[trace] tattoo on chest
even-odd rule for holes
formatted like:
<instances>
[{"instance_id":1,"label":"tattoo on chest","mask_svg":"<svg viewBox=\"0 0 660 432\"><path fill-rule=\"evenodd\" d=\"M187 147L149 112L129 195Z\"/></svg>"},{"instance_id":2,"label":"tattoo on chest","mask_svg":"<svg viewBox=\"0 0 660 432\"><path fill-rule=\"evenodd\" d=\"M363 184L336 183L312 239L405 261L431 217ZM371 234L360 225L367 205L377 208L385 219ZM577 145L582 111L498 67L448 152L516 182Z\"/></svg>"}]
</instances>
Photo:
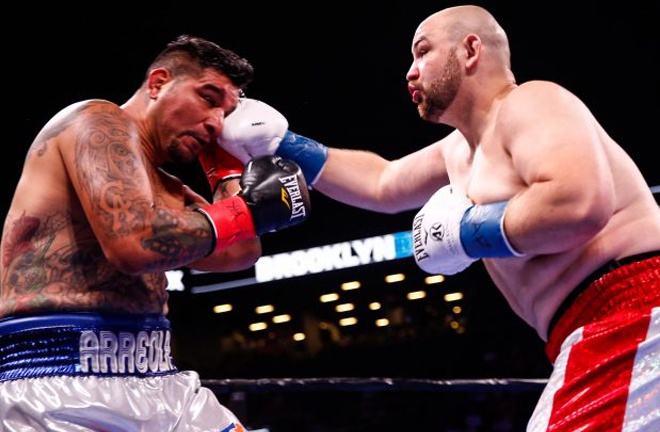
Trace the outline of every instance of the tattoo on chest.
<instances>
[{"instance_id":1,"label":"tattoo on chest","mask_svg":"<svg viewBox=\"0 0 660 432\"><path fill-rule=\"evenodd\" d=\"M89 226L68 216L53 214L42 220L24 215L14 220L8 228L2 243L4 255L3 289L6 298L0 310L14 312L47 308L53 310L96 308L120 309L127 312L159 312L166 301L167 295L164 289L166 282L163 274L147 274L139 276L131 276L120 273L107 262ZM72 230L77 233L76 242L63 242L57 237L63 230Z\"/></svg>"},{"instance_id":2,"label":"tattoo on chest","mask_svg":"<svg viewBox=\"0 0 660 432\"><path fill-rule=\"evenodd\" d=\"M7 286L20 293L31 293L41 291L47 284L58 283L76 284L84 281L84 274L89 272L85 270L88 265L99 261L100 248L83 249L73 246L70 242L65 245L56 245L58 234L68 227L75 225L70 217L59 214L53 214L41 220L24 214L13 222L3 242L4 261L2 266L7 269L3 285ZM79 238L83 238L91 233L88 227L79 227Z\"/></svg>"}]
</instances>

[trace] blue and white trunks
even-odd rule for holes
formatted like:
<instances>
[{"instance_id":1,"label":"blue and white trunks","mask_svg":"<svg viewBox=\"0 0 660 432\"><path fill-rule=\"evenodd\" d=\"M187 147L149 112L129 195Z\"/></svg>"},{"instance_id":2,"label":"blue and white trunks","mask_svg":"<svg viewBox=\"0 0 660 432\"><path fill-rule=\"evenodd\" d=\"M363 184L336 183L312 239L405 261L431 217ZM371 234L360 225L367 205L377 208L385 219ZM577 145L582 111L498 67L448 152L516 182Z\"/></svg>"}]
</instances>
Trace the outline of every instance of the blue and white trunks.
<instances>
[{"instance_id":1,"label":"blue and white trunks","mask_svg":"<svg viewBox=\"0 0 660 432\"><path fill-rule=\"evenodd\" d=\"M61 431L84 432L184 432L241 432L245 430L234 414L219 402L210 390L201 386L198 374L192 371L179 371L173 363L170 347L171 337L169 320L162 315L103 315L92 313L69 313L6 318L0 321L0 432Z\"/></svg>"}]
</instances>

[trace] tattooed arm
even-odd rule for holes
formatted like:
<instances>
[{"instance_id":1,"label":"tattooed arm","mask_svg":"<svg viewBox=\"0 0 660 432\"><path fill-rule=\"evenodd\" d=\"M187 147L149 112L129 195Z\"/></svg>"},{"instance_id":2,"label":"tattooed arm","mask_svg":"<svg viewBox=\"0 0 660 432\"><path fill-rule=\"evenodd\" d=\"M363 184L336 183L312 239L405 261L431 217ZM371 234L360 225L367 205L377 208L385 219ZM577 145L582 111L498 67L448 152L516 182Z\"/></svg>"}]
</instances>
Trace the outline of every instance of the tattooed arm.
<instances>
[{"instance_id":1,"label":"tattooed arm","mask_svg":"<svg viewBox=\"0 0 660 432\"><path fill-rule=\"evenodd\" d=\"M184 198L176 196L158 180L158 161L151 160L158 151L142 144L139 140L147 140L155 146L163 144L151 137L143 137L133 121L116 105L101 101L92 101L72 108L71 121L62 120L64 128L56 139L69 177L87 219L107 259L122 272L129 274L141 274L145 272L157 272L188 265L204 257L213 245L213 234L208 223L202 215L184 206ZM254 262L258 255L252 252L246 261L244 251L235 256L228 252L227 256L205 263L206 268L221 271L236 270ZM230 262L241 257L243 262Z\"/></svg>"}]
</instances>

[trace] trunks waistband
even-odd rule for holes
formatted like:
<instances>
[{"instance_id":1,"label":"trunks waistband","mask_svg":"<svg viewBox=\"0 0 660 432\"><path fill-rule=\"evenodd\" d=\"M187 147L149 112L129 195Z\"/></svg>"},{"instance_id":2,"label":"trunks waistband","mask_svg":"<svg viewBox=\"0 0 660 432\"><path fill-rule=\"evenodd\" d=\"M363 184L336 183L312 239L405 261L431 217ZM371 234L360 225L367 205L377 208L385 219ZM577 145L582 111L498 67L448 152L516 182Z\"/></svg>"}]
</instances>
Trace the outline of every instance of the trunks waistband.
<instances>
[{"instance_id":1,"label":"trunks waistband","mask_svg":"<svg viewBox=\"0 0 660 432\"><path fill-rule=\"evenodd\" d=\"M171 374L178 371L171 358L171 337L169 320L162 315L108 315L107 314L83 313L54 314L7 318L0 320L0 382L8 380L53 376L130 376L145 377Z\"/></svg>"},{"instance_id":2,"label":"trunks waistband","mask_svg":"<svg viewBox=\"0 0 660 432\"><path fill-rule=\"evenodd\" d=\"M612 319L621 319L625 315L627 319L649 312L652 308L660 306L660 251L631 256L620 260L613 261L602 267L583 282L558 310L548 333L548 339L545 350L550 361L554 363L564 341L576 329L598 321L603 323Z\"/></svg>"},{"instance_id":3,"label":"trunks waistband","mask_svg":"<svg viewBox=\"0 0 660 432\"><path fill-rule=\"evenodd\" d=\"M660 256L660 251L651 251L649 252L633 255L616 260L611 260L590 274L570 292L568 296L563 300L550 321L547 334L550 335L558 320L573 303L576 299L586 288L606 274L628 264L640 261L656 256Z\"/></svg>"}]
</instances>

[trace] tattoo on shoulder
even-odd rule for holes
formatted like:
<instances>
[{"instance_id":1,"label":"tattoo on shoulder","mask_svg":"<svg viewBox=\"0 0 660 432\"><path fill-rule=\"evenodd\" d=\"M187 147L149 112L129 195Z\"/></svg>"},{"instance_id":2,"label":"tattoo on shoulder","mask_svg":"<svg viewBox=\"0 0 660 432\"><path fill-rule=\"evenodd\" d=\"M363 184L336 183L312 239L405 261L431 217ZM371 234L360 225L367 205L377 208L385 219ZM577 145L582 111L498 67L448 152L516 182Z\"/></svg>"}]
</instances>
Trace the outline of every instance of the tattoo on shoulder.
<instances>
[{"instance_id":1,"label":"tattoo on shoulder","mask_svg":"<svg viewBox=\"0 0 660 432\"><path fill-rule=\"evenodd\" d=\"M73 124L75 120L79 118L81 112L88 108L90 105L81 105L74 108L66 110L58 114L45 125L33 141L30 151L34 151L38 157L43 156L47 149L48 142L58 136Z\"/></svg>"},{"instance_id":2,"label":"tattoo on shoulder","mask_svg":"<svg viewBox=\"0 0 660 432\"><path fill-rule=\"evenodd\" d=\"M153 203L145 198L144 190L150 186L140 181L145 177L138 174L145 169L141 154L133 148L134 144L130 140L137 140L137 132L131 123L116 107L104 106L97 106L80 128L75 145L78 181L86 191L93 209L105 225L108 235L115 236L127 235L136 230L144 229L148 212Z\"/></svg>"}]
</instances>

